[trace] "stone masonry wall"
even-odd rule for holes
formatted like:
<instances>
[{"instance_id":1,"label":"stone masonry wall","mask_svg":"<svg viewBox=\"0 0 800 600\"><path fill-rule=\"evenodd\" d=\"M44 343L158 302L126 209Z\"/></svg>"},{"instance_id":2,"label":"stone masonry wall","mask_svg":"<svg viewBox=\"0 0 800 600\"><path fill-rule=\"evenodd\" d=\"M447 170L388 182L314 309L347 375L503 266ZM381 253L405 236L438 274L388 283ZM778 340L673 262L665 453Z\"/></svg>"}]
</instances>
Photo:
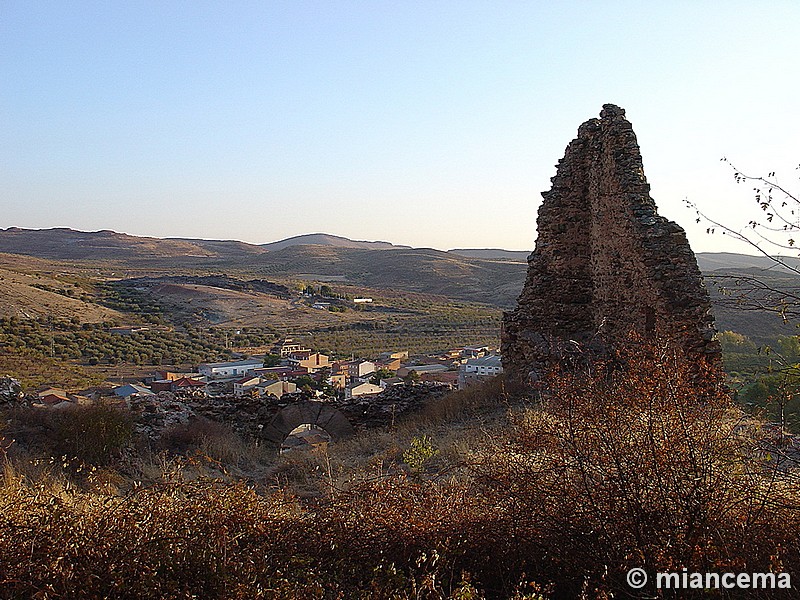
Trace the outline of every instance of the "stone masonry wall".
<instances>
[{"instance_id":1,"label":"stone masonry wall","mask_svg":"<svg viewBox=\"0 0 800 600\"><path fill-rule=\"evenodd\" d=\"M719 362L719 345L713 340L714 328L708 293L703 285L697 264L682 227L658 215L645 177L637 139L623 109L607 103L598 118L587 121L578 129L578 136L568 146L539 211L537 246L529 258L528 276L514 312L504 314L502 344L504 370L521 379L572 352L602 352L634 331L645 338L659 336L682 350L694 360Z\"/></svg>"}]
</instances>

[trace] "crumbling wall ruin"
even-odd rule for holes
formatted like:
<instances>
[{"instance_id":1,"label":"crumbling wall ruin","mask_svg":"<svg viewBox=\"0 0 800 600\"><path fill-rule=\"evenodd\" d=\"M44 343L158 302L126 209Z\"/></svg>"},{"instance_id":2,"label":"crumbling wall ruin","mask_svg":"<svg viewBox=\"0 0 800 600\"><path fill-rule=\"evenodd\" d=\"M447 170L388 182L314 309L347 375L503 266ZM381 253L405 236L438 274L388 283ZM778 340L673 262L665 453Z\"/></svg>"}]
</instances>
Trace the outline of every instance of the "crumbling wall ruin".
<instances>
[{"instance_id":1,"label":"crumbling wall ruin","mask_svg":"<svg viewBox=\"0 0 800 600\"><path fill-rule=\"evenodd\" d=\"M504 315L502 341L504 371L524 380L548 364L572 353L602 353L634 332L646 339L657 337L682 350L691 360L717 363L720 356L708 297L693 253L682 228L657 214L644 173L637 139L623 109L607 103L598 118L581 124L577 137L568 146L539 211L537 245L530 257L527 279L515 310Z\"/></svg>"}]
</instances>

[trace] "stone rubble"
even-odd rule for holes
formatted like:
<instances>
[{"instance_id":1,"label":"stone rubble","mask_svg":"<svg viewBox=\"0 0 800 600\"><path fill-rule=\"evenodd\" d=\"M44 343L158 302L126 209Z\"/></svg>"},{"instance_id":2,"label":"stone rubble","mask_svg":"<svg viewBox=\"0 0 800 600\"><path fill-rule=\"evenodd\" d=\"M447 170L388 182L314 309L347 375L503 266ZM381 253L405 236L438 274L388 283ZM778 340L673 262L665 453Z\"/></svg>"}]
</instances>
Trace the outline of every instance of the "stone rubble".
<instances>
[{"instance_id":1,"label":"stone rubble","mask_svg":"<svg viewBox=\"0 0 800 600\"><path fill-rule=\"evenodd\" d=\"M5 376L0 377L0 404L13 403L19 402L24 397L20 382L11 377Z\"/></svg>"},{"instance_id":2,"label":"stone rubble","mask_svg":"<svg viewBox=\"0 0 800 600\"><path fill-rule=\"evenodd\" d=\"M224 396L200 398L188 395L180 396L170 392L160 392L154 396L130 397L126 404L134 414L136 432L156 441L166 431L173 427L187 424L194 420L203 418L230 426L238 435L257 440L283 407L312 400L330 404L339 410L356 429L390 426L400 416L419 409L428 401L442 396L451 390L449 386L433 384L392 386L376 396L358 397L349 400L315 399L302 392L285 394L279 399L271 396L263 397L245 397Z\"/></svg>"}]
</instances>

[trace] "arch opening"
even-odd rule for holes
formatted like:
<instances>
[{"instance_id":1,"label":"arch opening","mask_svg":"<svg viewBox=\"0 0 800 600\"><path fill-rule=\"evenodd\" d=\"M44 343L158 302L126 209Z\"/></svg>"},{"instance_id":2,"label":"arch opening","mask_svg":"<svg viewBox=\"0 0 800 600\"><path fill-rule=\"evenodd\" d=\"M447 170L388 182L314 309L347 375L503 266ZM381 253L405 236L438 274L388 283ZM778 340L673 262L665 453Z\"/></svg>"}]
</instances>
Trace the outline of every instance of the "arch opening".
<instances>
[{"instance_id":1,"label":"arch opening","mask_svg":"<svg viewBox=\"0 0 800 600\"><path fill-rule=\"evenodd\" d=\"M280 453L283 454L288 452L305 451L311 451L319 449L324 450L333 440L332 436L323 428L311 423L304 423L294 428L283 441L280 448Z\"/></svg>"},{"instance_id":2,"label":"arch opening","mask_svg":"<svg viewBox=\"0 0 800 600\"><path fill-rule=\"evenodd\" d=\"M281 447L286 439L302 426L308 425L315 429L322 430L329 436L332 443L353 435L355 431L352 425L342 412L329 403L311 400L288 405L281 409L275 416L270 424L264 428L262 434L263 438Z\"/></svg>"}]
</instances>

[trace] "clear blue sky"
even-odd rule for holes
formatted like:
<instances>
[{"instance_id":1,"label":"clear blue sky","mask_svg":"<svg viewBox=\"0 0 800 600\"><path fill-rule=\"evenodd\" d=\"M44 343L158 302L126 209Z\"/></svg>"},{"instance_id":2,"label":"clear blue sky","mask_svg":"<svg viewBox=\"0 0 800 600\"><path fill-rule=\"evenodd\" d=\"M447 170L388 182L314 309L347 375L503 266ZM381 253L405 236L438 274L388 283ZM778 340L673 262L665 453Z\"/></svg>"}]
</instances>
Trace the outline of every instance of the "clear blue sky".
<instances>
[{"instance_id":1,"label":"clear blue sky","mask_svg":"<svg viewBox=\"0 0 800 600\"><path fill-rule=\"evenodd\" d=\"M582 121L597 116L604 102L624 106L638 136L652 193L662 213L686 227L696 250L732 249L699 232L681 201L687 196L715 215L747 220L737 207L751 202L746 188L736 186L720 159L723 155L753 173L775 170L797 190L800 143L800 2L617 2L391 1L62 2L3 0L0 11L0 226L41 227L65 226L85 230L110 229L141 235L235 239L263 243L302 233L326 232L358 239L380 239L417 246L533 248L536 211L557 162Z\"/></svg>"}]
</instances>

